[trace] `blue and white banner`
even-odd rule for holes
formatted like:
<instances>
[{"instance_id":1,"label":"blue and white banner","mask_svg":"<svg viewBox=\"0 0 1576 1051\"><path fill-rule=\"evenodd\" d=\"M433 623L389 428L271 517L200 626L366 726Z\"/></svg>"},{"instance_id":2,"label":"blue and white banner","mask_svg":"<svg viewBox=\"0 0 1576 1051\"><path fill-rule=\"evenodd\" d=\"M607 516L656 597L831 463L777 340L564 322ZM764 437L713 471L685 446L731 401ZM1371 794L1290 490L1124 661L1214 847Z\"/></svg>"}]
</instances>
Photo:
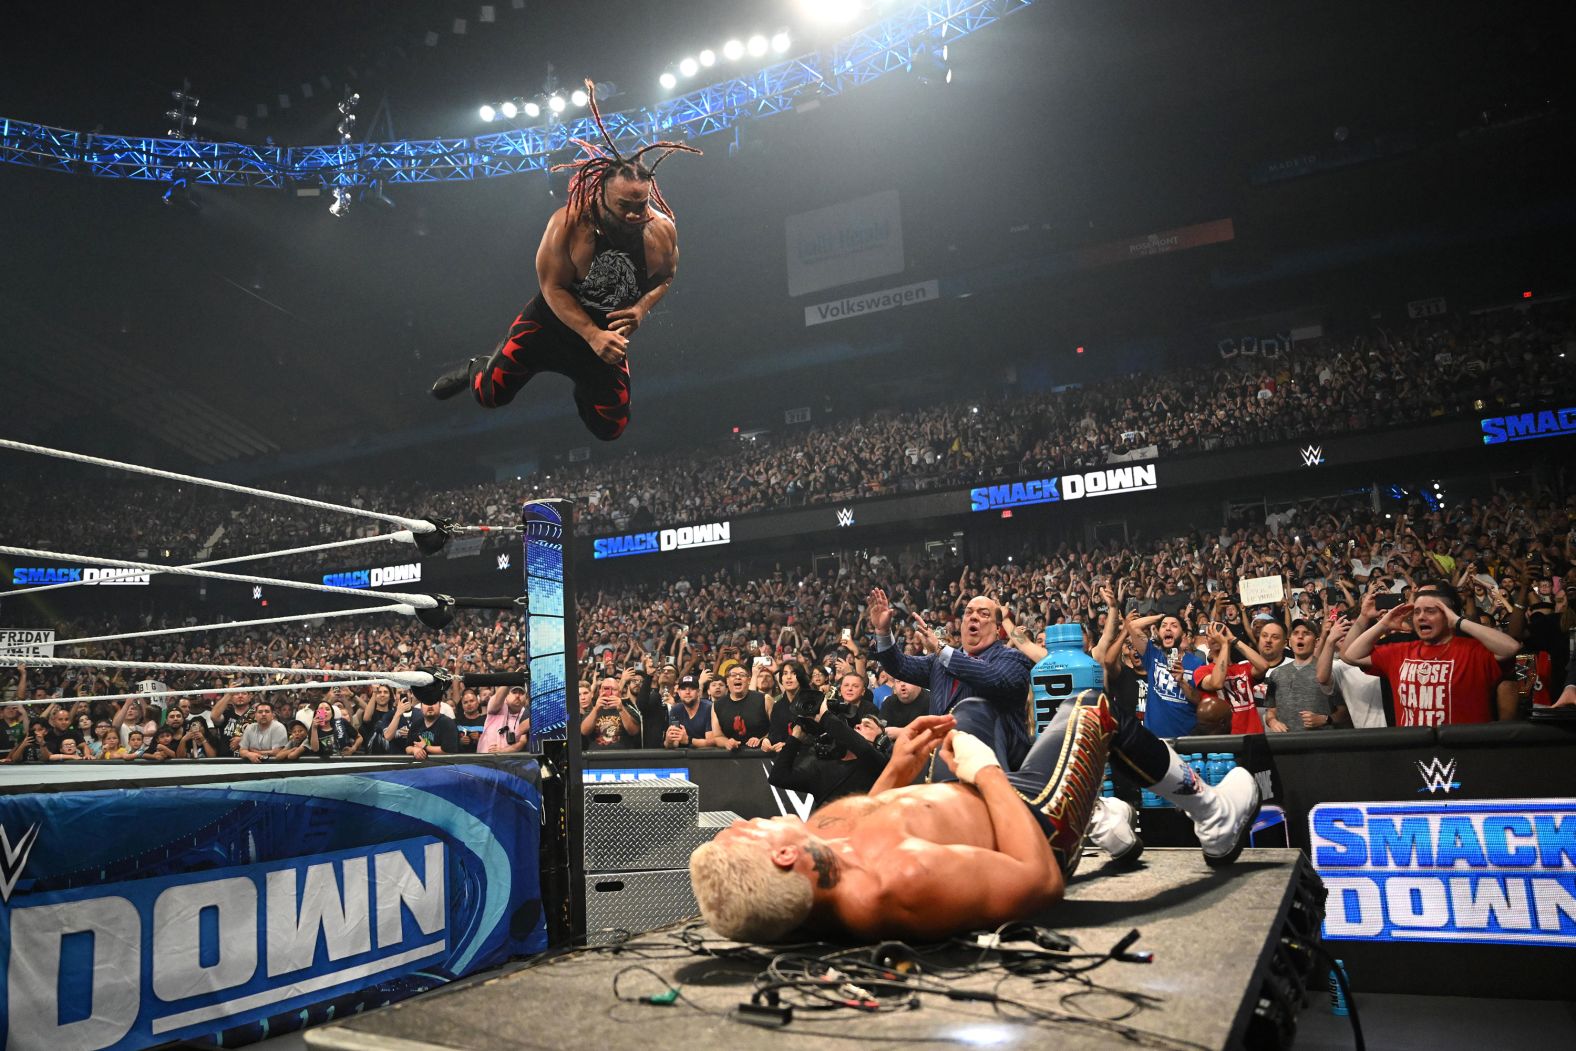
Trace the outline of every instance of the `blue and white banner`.
<instances>
[{"instance_id":1,"label":"blue and white banner","mask_svg":"<svg viewBox=\"0 0 1576 1051\"><path fill-rule=\"evenodd\" d=\"M1037 479L1031 479L974 488L969 491L970 510L975 512L1063 502L1109 495L1153 490L1157 488L1157 464L1151 463Z\"/></svg>"},{"instance_id":2,"label":"blue and white banner","mask_svg":"<svg viewBox=\"0 0 1576 1051\"><path fill-rule=\"evenodd\" d=\"M731 540L731 523L727 521L663 529L596 539L593 543L593 558L597 560L729 544Z\"/></svg>"},{"instance_id":3,"label":"blue and white banner","mask_svg":"<svg viewBox=\"0 0 1576 1051\"><path fill-rule=\"evenodd\" d=\"M1317 804L1309 814L1312 861L1329 891L1323 936L1329 939L1490 943L1576 946L1576 799L1456 800Z\"/></svg>"},{"instance_id":4,"label":"blue and white banner","mask_svg":"<svg viewBox=\"0 0 1576 1051\"><path fill-rule=\"evenodd\" d=\"M394 1000L547 945L537 870L541 804L530 759L511 763L475 763L366 774L310 775L173 787L0 796L0 973L5 1049L133 1049L186 1039L238 1044Z\"/></svg>"},{"instance_id":5,"label":"blue and white banner","mask_svg":"<svg viewBox=\"0 0 1576 1051\"><path fill-rule=\"evenodd\" d=\"M1487 445L1526 441L1576 434L1576 406L1553 410L1545 410L1503 417L1484 418L1480 420L1483 444Z\"/></svg>"},{"instance_id":6,"label":"blue and white banner","mask_svg":"<svg viewBox=\"0 0 1576 1051\"><path fill-rule=\"evenodd\" d=\"M361 589L390 587L422 581L422 564L418 562L398 565L344 571L325 574L321 582L326 586Z\"/></svg>"}]
</instances>

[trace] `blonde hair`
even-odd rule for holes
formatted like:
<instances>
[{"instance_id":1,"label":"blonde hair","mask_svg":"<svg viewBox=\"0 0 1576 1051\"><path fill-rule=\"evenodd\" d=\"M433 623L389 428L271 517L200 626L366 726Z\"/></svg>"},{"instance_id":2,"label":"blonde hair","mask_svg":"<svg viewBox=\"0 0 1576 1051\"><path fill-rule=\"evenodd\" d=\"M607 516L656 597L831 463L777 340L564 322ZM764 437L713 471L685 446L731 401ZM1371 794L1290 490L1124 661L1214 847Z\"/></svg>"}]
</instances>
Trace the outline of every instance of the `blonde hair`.
<instances>
[{"instance_id":1,"label":"blonde hair","mask_svg":"<svg viewBox=\"0 0 1576 1051\"><path fill-rule=\"evenodd\" d=\"M767 942L781 939L808 919L814 899L809 880L798 872L778 869L761 844L710 842L696 849L689 860L693 889L704 919L719 935L736 941Z\"/></svg>"}]
</instances>

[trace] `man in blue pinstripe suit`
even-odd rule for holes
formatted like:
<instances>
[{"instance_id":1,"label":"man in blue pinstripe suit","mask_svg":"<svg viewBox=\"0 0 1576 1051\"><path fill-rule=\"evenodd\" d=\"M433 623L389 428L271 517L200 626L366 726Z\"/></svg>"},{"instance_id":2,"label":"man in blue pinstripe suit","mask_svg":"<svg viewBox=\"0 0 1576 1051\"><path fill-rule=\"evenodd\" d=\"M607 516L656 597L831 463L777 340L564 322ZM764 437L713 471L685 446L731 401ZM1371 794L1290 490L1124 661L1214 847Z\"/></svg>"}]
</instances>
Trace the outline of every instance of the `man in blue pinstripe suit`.
<instances>
[{"instance_id":1,"label":"man in blue pinstripe suit","mask_svg":"<svg viewBox=\"0 0 1576 1051\"><path fill-rule=\"evenodd\" d=\"M877 587L868 595L866 616L875 634L875 657L892 677L930 689L932 715L952 714L959 728L991 746L1007 770L1019 768L1031 744L1027 705L1033 662L1024 654L1000 642L1002 611L997 601L978 595L967 602L962 621L960 648L942 644L929 627L915 616L913 627L927 654L918 656L901 653L891 633L892 608L885 592ZM939 781L956 779L944 764L931 761L926 779Z\"/></svg>"}]
</instances>

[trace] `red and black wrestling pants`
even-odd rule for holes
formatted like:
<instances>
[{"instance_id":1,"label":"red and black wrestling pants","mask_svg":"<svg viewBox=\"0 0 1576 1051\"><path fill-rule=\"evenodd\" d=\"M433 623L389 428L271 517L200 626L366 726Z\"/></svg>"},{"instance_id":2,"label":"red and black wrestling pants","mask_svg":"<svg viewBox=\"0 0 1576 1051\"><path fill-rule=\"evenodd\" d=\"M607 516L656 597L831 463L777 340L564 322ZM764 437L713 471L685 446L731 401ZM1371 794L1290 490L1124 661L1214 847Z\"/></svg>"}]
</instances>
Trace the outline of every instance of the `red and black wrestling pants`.
<instances>
[{"instance_id":1,"label":"red and black wrestling pants","mask_svg":"<svg viewBox=\"0 0 1576 1051\"><path fill-rule=\"evenodd\" d=\"M538 297L533 297L513 323L506 338L471 380L472 393L483 408L495 408L506 404L539 373L550 372L568 377L574 384L574 403L587 429L602 442L618 439L630 420L630 377L627 359L615 365L602 361L587 343L561 323Z\"/></svg>"}]
</instances>

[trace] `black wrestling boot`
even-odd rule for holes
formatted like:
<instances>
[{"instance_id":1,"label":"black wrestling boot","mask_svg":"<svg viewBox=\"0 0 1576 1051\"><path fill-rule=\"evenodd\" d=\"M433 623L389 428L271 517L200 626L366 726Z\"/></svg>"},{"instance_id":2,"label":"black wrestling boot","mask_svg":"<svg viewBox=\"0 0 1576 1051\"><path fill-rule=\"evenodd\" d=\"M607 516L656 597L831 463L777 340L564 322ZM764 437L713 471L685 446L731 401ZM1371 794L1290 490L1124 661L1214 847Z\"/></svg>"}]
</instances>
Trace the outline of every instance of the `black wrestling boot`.
<instances>
[{"instance_id":1,"label":"black wrestling boot","mask_svg":"<svg viewBox=\"0 0 1576 1051\"><path fill-rule=\"evenodd\" d=\"M449 399L469 387L480 366L482 358L472 358L462 366L440 376L430 387L432 396L440 400Z\"/></svg>"}]
</instances>

